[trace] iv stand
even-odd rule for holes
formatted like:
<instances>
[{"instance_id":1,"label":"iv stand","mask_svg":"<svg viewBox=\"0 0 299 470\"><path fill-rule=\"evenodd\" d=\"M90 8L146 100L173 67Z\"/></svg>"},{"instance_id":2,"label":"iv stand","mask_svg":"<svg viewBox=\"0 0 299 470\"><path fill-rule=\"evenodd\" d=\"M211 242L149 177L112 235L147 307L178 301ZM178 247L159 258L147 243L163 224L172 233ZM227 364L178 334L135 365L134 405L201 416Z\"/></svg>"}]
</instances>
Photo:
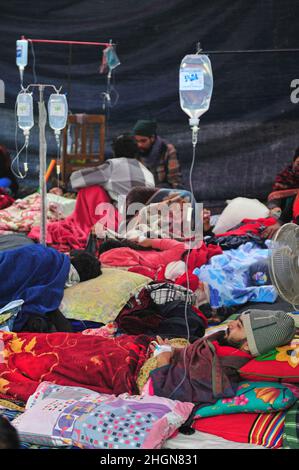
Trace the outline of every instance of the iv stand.
<instances>
[{"instance_id":1,"label":"iv stand","mask_svg":"<svg viewBox=\"0 0 299 470\"><path fill-rule=\"evenodd\" d=\"M40 232L40 243L45 246L46 244L46 238L47 202L47 184L45 180L46 164L47 145L46 141L45 130L47 115L43 96L45 85L39 85L39 101L38 105L39 109L39 160L40 164L39 179L39 183L41 198L41 209Z\"/></svg>"},{"instance_id":2,"label":"iv stand","mask_svg":"<svg viewBox=\"0 0 299 470\"><path fill-rule=\"evenodd\" d=\"M45 128L47 119L47 113L44 100L44 89L47 87L55 88L54 89L58 94L60 92L61 88L58 90L54 85L46 84L30 84L23 90L27 91L31 87L38 87L39 91L39 100L38 104L39 112L39 186L41 197L41 207L40 230L40 243L46 247L47 223L47 183L45 179L46 167L47 145L45 132Z\"/></svg>"}]
</instances>

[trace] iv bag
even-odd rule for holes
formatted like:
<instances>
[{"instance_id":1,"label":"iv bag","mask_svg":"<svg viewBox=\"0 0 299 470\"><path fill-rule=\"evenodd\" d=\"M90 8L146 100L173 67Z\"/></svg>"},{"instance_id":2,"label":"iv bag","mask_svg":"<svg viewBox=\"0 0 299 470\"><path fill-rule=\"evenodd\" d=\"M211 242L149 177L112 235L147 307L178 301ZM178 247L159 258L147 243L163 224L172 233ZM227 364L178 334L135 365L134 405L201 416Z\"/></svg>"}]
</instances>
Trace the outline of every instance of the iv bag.
<instances>
[{"instance_id":1,"label":"iv bag","mask_svg":"<svg viewBox=\"0 0 299 470\"><path fill-rule=\"evenodd\" d=\"M63 94L54 93L50 95L48 103L49 125L55 131L59 131L63 129L66 125L68 113L68 106L66 98L67 97Z\"/></svg>"},{"instance_id":2,"label":"iv bag","mask_svg":"<svg viewBox=\"0 0 299 470\"><path fill-rule=\"evenodd\" d=\"M20 92L17 98L17 109L18 125L24 132L29 133L30 129L34 126L33 107L33 99L31 93Z\"/></svg>"},{"instance_id":3,"label":"iv bag","mask_svg":"<svg viewBox=\"0 0 299 470\"><path fill-rule=\"evenodd\" d=\"M211 64L208 56L201 54L191 54L185 56L181 62L179 74L179 88L180 104L183 111L193 120L193 124L197 122L198 124L199 117L205 113L209 109L211 96L213 89L213 78Z\"/></svg>"},{"instance_id":4,"label":"iv bag","mask_svg":"<svg viewBox=\"0 0 299 470\"><path fill-rule=\"evenodd\" d=\"M16 43L16 63L18 67L22 67L24 69L27 64L28 60L28 41L26 40L17 40Z\"/></svg>"},{"instance_id":5,"label":"iv bag","mask_svg":"<svg viewBox=\"0 0 299 470\"><path fill-rule=\"evenodd\" d=\"M109 67L109 71L111 71L119 65L120 65L120 62L118 57L113 46L108 46L103 50L102 63L100 69L100 73L106 73Z\"/></svg>"}]
</instances>

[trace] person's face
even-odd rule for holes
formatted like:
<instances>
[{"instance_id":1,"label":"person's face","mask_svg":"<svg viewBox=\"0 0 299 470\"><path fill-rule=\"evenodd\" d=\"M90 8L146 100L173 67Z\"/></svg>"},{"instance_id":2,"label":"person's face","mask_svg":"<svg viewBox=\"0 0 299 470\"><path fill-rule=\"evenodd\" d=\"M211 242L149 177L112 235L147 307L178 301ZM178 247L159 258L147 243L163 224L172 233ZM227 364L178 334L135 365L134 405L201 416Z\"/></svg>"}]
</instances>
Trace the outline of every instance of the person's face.
<instances>
[{"instance_id":1,"label":"person's face","mask_svg":"<svg viewBox=\"0 0 299 470\"><path fill-rule=\"evenodd\" d=\"M246 335L242 320L239 317L238 319L230 321L228 324L228 328L226 334L226 339L229 341L237 342L241 342L242 340L246 340Z\"/></svg>"},{"instance_id":2,"label":"person's face","mask_svg":"<svg viewBox=\"0 0 299 470\"><path fill-rule=\"evenodd\" d=\"M149 137L145 136L135 135L135 140L137 144L139 151L143 152L147 152L150 149L154 142L155 138L154 136Z\"/></svg>"}]
</instances>

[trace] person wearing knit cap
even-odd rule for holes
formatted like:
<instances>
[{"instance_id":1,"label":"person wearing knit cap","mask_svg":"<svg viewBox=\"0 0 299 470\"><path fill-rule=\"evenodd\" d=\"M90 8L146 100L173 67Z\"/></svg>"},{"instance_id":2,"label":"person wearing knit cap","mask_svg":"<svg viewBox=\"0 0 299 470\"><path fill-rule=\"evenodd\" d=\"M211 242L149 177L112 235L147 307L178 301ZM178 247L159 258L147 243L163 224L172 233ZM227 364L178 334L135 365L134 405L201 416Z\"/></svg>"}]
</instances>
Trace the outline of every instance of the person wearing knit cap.
<instances>
[{"instance_id":1,"label":"person wearing knit cap","mask_svg":"<svg viewBox=\"0 0 299 470\"><path fill-rule=\"evenodd\" d=\"M291 315L282 311L262 310L252 309L244 312L235 320L229 322L224 338L226 344L247 352L254 356L262 355L278 347L286 344L290 342L294 336L296 332L295 322Z\"/></svg>"},{"instance_id":2,"label":"person wearing knit cap","mask_svg":"<svg viewBox=\"0 0 299 470\"><path fill-rule=\"evenodd\" d=\"M154 120L138 120L135 124L132 131L139 149L139 160L153 173L155 180L155 185L158 187L171 188L182 188L182 183L180 165L178 160L176 148L172 144L167 142L157 135L157 122Z\"/></svg>"},{"instance_id":3,"label":"person wearing knit cap","mask_svg":"<svg viewBox=\"0 0 299 470\"><path fill-rule=\"evenodd\" d=\"M205 336L197 339L186 346L179 348L171 344L168 339L157 336L153 345L155 353L155 368L150 374L154 394L158 396L170 397L174 400L189 401L199 404L207 403L211 404L220 398L234 397L241 378L238 371L255 356L265 354L278 347L289 343L292 339L296 332L295 323L291 315L282 311L258 310L253 309L242 313L237 319L229 322L224 326L226 330L209 333ZM215 388L215 381L219 384Z\"/></svg>"},{"instance_id":4,"label":"person wearing knit cap","mask_svg":"<svg viewBox=\"0 0 299 470\"><path fill-rule=\"evenodd\" d=\"M290 342L295 335L296 329L294 319L287 313L282 311L254 310L248 310L241 314L240 319L243 323L249 351L254 356L262 355L277 347L282 346Z\"/></svg>"},{"instance_id":5,"label":"person wearing knit cap","mask_svg":"<svg viewBox=\"0 0 299 470\"><path fill-rule=\"evenodd\" d=\"M215 341L221 346L229 346L238 349L248 355L257 356L267 353L276 348L289 343L293 338L296 332L295 322L291 315L282 311L260 310L251 309L244 312L235 320L228 322L226 330L218 332L206 337L196 340L202 342L209 340ZM163 352L158 356L157 367L160 367L171 364L171 362L175 349L171 348L165 353ZM160 346L165 345L169 345L169 340L157 337L157 341Z\"/></svg>"}]
</instances>

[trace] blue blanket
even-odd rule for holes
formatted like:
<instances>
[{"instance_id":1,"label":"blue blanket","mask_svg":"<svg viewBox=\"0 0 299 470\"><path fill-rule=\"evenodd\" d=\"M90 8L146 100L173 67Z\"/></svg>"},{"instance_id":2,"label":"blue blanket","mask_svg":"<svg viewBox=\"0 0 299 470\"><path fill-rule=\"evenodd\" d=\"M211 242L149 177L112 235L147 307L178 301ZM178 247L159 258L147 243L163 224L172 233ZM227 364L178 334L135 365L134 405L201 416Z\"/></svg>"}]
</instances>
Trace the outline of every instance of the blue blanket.
<instances>
[{"instance_id":1,"label":"blue blanket","mask_svg":"<svg viewBox=\"0 0 299 470\"><path fill-rule=\"evenodd\" d=\"M208 283L210 291L210 301L211 307L216 308L224 306L230 307L236 305L240 305L249 301L256 302L265 302L274 303L277 297L277 292L273 285L254 285L249 276L250 268L255 262L268 259L268 249L262 249L252 242L248 242L235 249L228 250L221 255L212 257L208 264L194 270L194 274L198 276L200 280Z\"/></svg>"},{"instance_id":2,"label":"blue blanket","mask_svg":"<svg viewBox=\"0 0 299 470\"><path fill-rule=\"evenodd\" d=\"M56 310L59 306L63 296L65 283L70 270L70 261L68 257L52 248L37 244L33 245L25 246L12 250L0 252L0 308L13 300L19 299L23 299L24 303L14 323L14 331L19 331L26 322L30 314L44 314Z\"/></svg>"}]
</instances>

